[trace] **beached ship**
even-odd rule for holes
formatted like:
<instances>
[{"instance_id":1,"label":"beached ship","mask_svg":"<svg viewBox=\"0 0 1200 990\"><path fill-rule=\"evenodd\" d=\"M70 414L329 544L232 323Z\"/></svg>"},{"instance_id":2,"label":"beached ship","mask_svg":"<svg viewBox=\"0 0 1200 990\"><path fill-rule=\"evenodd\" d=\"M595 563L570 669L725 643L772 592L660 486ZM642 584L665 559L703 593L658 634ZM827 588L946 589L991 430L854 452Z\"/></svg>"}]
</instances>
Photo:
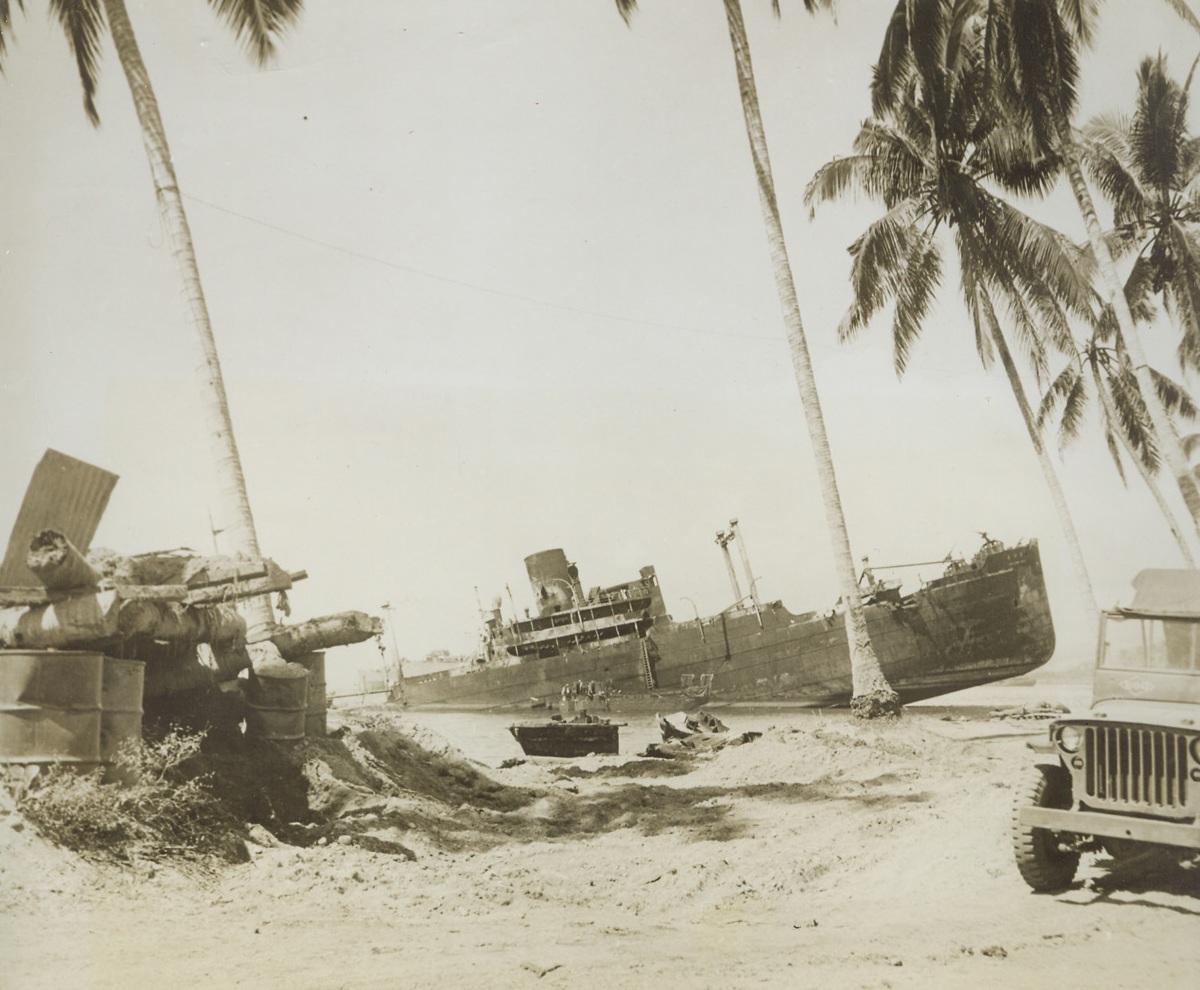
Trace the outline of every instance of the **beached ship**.
<instances>
[{"instance_id":1,"label":"beached ship","mask_svg":"<svg viewBox=\"0 0 1200 990\"><path fill-rule=\"evenodd\" d=\"M760 602L754 593L742 597L727 545L737 537L736 519L718 538L735 592L735 605L711 617L677 621L668 614L654 567L642 567L637 580L584 592L577 569L559 548L525 558L538 614L505 623L498 602L486 619L482 654L462 667L402 679L403 700L408 706L477 709L534 705L576 710L653 711L735 702L783 703L832 708L849 703L852 687L845 623L840 604L821 612L792 613L780 601ZM881 582L866 568L861 582L870 637L887 679L905 704L1025 674L1044 664L1053 653L1055 638L1036 540L1011 547L987 539L972 559L947 558L940 574L909 594L901 594L899 582Z\"/></svg>"}]
</instances>

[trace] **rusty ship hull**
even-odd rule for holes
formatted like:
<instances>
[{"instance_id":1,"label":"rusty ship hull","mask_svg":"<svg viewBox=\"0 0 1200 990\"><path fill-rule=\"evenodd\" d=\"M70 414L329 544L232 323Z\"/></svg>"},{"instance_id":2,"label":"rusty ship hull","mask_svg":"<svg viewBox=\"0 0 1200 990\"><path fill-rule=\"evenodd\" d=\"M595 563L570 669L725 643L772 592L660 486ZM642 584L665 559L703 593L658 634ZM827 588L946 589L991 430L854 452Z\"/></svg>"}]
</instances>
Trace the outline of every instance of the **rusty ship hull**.
<instances>
[{"instance_id":1,"label":"rusty ship hull","mask_svg":"<svg viewBox=\"0 0 1200 990\"><path fill-rule=\"evenodd\" d=\"M609 617L606 624L590 623L587 609L562 602L537 619L491 628L494 650L490 659L457 669L403 679L403 695L407 706L476 709L571 703L572 707L632 711L740 702L835 707L849 704L852 688L845 624L841 609L795 614L778 602L732 609L711 617L677 622L665 614L653 568L643 568L641 580L619 588L628 608ZM1053 654L1055 637L1036 541L949 564L945 573L908 595L886 592L866 598L865 612L871 640L887 679L905 704L1025 674L1044 664Z\"/></svg>"}]
</instances>

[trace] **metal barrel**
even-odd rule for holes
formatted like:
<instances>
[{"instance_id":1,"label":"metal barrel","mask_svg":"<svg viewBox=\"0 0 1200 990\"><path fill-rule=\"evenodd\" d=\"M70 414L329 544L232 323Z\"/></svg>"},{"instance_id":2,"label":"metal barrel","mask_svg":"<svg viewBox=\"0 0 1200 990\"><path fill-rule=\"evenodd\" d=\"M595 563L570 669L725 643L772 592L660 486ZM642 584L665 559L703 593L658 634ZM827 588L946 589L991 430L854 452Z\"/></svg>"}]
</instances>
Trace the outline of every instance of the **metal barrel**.
<instances>
[{"instance_id":1,"label":"metal barrel","mask_svg":"<svg viewBox=\"0 0 1200 990\"><path fill-rule=\"evenodd\" d=\"M100 731L100 756L102 761L110 765L124 744L141 740L143 710L144 662L104 657L101 695L102 705ZM110 769L105 778L111 780L125 779L121 773Z\"/></svg>"},{"instance_id":2,"label":"metal barrel","mask_svg":"<svg viewBox=\"0 0 1200 990\"><path fill-rule=\"evenodd\" d=\"M306 713L305 718L305 735L309 737L324 738L327 734L327 703L325 669L325 651L316 651L296 657L294 661L308 670Z\"/></svg>"},{"instance_id":3,"label":"metal barrel","mask_svg":"<svg viewBox=\"0 0 1200 990\"><path fill-rule=\"evenodd\" d=\"M101 653L81 651L22 650L1 650L0 655L0 765L32 765L66 763L95 766L101 762L101 740L104 658Z\"/></svg>"},{"instance_id":4,"label":"metal barrel","mask_svg":"<svg viewBox=\"0 0 1200 990\"><path fill-rule=\"evenodd\" d=\"M295 741L303 738L305 734L308 672L302 665L295 663L279 663L261 666L248 672L245 694L247 704L246 723L246 735L256 738L283 741Z\"/></svg>"}]
</instances>

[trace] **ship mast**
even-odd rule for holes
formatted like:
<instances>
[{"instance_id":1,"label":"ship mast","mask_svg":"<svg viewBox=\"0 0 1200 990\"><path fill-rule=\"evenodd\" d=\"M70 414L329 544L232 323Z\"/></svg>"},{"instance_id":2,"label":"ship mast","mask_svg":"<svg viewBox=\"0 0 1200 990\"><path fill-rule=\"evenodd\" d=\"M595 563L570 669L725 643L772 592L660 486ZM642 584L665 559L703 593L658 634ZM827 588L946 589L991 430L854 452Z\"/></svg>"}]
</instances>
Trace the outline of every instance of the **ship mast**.
<instances>
[{"instance_id":1,"label":"ship mast","mask_svg":"<svg viewBox=\"0 0 1200 990\"><path fill-rule=\"evenodd\" d=\"M734 606L736 607L741 604L743 597L730 553L727 546L735 537L735 531L718 531L715 538L717 545L721 548L734 596Z\"/></svg>"},{"instance_id":2,"label":"ship mast","mask_svg":"<svg viewBox=\"0 0 1200 990\"><path fill-rule=\"evenodd\" d=\"M402 705L406 704L406 697L401 657L399 653L394 615L394 606L388 602L381 605L380 609L386 613L391 632L392 650L393 654L392 658L396 680L396 700Z\"/></svg>"},{"instance_id":3,"label":"ship mast","mask_svg":"<svg viewBox=\"0 0 1200 990\"><path fill-rule=\"evenodd\" d=\"M759 602L755 586L756 580L752 571L744 541L738 528L738 520L734 517L730 522L730 536L736 540L746 579L749 583L749 596L757 613L759 607Z\"/></svg>"}]
</instances>

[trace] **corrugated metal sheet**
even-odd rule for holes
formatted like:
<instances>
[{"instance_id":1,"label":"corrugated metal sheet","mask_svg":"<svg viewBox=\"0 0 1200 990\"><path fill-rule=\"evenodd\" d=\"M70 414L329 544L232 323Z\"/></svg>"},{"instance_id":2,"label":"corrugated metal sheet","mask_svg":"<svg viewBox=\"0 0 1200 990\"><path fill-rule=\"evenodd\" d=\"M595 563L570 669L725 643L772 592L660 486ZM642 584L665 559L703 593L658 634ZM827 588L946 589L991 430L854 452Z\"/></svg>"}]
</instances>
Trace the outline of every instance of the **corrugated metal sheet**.
<instances>
[{"instance_id":1,"label":"corrugated metal sheet","mask_svg":"<svg viewBox=\"0 0 1200 990\"><path fill-rule=\"evenodd\" d=\"M31 539L43 529L53 529L63 534L82 552L87 552L119 476L54 450L47 450L35 469L11 533L0 571L0 588L36 587L41 584L26 565L25 560Z\"/></svg>"}]
</instances>

